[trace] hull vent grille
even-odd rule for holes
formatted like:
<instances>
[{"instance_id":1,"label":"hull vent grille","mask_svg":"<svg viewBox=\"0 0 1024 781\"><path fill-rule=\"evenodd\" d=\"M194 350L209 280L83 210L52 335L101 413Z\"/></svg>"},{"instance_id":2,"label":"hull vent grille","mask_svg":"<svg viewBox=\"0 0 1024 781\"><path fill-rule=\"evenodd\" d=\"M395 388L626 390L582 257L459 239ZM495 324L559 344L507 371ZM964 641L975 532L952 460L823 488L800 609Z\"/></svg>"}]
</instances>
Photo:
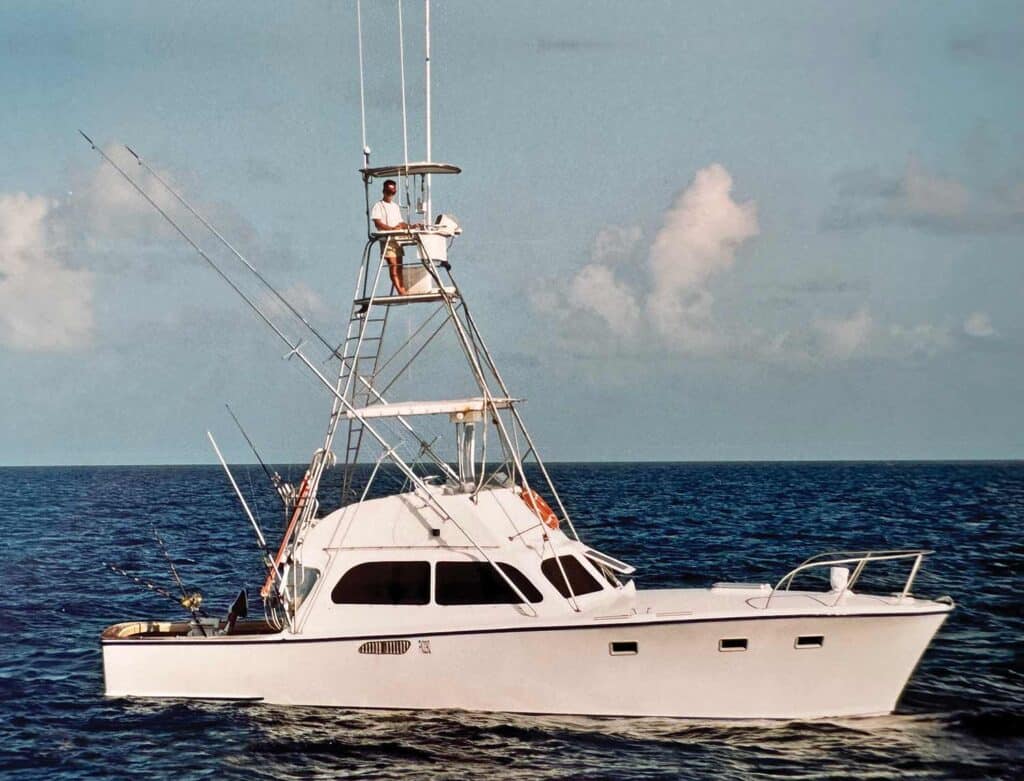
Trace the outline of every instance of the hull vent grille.
<instances>
[{"instance_id":1,"label":"hull vent grille","mask_svg":"<svg viewBox=\"0 0 1024 781\"><path fill-rule=\"evenodd\" d=\"M404 654L409 651L412 643L408 640L380 640L366 642L359 646L358 651L361 654L386 655L399 655Z\"/></svg>"}]
</instances>

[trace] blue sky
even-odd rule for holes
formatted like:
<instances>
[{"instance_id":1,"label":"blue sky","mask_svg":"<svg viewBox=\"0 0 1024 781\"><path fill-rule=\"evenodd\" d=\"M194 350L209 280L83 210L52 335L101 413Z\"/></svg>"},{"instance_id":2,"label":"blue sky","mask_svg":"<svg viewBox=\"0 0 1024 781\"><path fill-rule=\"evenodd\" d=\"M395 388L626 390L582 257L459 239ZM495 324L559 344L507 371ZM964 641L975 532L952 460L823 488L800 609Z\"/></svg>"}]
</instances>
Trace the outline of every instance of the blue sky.
<instances>
[{"instance_id":1,"label":"blue sky","mask_svg":"<svg viewBox=\"0 0 1024 781\"><path fill-rule=\"evenodd\" d=\"M1024 458L1024 306L1024 102L1024 18L1018 3L534 3L434 2L434 157L463 166L464 175L435 184L435 204L458 215L465 231L452 252L458 279L513 391L527 398L525 418L548 460ZM109 174L76 132L81 127L107 149L128 142L183 189L269 278L292 295L326 333L342 332L364 235L354 3L4 3L0 7L0 90L5 104L0 163L0 464L211 462L204 431L219 432L235 461L248 458L222 406L229 401L269 459L304 462L320 440L330 400L203 264ZM369 139L375 163L399 162L402 154L395 3L364 3ZM423 157L421 2L405 3L411 158Z\"/></svg>"}]
</instances>

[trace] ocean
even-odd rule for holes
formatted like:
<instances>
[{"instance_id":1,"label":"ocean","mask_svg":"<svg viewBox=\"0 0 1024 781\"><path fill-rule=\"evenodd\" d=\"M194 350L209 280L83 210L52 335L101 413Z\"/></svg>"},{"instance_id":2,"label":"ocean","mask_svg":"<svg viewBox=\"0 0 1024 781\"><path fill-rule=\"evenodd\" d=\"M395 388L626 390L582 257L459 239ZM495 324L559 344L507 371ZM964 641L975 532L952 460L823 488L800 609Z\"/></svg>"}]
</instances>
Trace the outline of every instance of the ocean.
<instances>
[{"instance_id":1,"label":"ocean","mask_svg":"<svg viewBox=\"0 0 1024 781\"><path fill-rule=\"evenodd\" d=\"M458 712L360 711L209 702L104 698L98 633L107 625L134 617L178 617L176 605L105 568L108 561L167 587L173 582L150 527L157 527L188 585L201 589L212 613L222 612L243 585L255 595L262 580L252 532L218 466L0 468L0 559L3 563L0 652L0 774L9 779L162 778L548 778L1020 778L1024 761L1024 462L714 463L553 464L549 469L585 542L636 566L639 587L703 586L718 580L775 581L803 559L823 551L924 547L934 549L914 587L918 595L951 595L958 605L912 677L894 716L806 722L714 722L662 719L554 717ZM259 467L241 466L240 483L256 502L265 529L280 529L280 513Z\"/></svg>"}]
</instances>

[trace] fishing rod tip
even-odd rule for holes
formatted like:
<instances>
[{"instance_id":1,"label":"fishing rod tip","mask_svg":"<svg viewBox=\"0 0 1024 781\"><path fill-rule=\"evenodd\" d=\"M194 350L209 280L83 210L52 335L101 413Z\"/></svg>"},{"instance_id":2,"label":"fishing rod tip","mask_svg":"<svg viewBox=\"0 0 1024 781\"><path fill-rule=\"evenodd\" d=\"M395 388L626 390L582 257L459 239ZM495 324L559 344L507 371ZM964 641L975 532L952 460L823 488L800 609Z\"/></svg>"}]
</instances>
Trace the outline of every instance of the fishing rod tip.
<instances>
[{"instance_id":1,"label":"fishing rod tip","mask_svg":"<svg viewBox=\"0 0 1024 781\"><path fill-rule=\"evenodd\" d=\"M96 145L92 140L83 130L79 129L78 131L83 138L88 142L93 149L96 149Z\"/></svg>"},{"instance_id":2,"label":"fishing rod tip","mask_svg":"<svg viewBox=\"0 0 1024 781\"><path fill-rule=\"evenodd\" d=\"M141 159L137 153L128 145L124 144L125 149L136 159L139 164L141 164Z\"/></svg>"}]
</instances>

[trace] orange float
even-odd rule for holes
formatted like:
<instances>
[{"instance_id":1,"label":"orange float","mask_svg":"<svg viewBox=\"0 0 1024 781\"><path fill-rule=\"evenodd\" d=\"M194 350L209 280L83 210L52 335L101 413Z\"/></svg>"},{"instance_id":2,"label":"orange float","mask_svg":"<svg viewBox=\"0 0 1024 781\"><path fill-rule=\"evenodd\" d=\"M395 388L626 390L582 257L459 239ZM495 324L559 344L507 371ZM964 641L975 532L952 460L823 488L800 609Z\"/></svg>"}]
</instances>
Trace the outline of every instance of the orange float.
<instances>
[{"instance_id":1,"label":"orange float","mask_svg":"<svg viewBox=\"0 0 1024 781\"><path fill-rule=\"evenodd\" d=\"M523 500L545 525L552 529L558 529L559 525L558 516L538 493L528 488L524 488L521 494Z\"/></svg>"}]
</instances>

